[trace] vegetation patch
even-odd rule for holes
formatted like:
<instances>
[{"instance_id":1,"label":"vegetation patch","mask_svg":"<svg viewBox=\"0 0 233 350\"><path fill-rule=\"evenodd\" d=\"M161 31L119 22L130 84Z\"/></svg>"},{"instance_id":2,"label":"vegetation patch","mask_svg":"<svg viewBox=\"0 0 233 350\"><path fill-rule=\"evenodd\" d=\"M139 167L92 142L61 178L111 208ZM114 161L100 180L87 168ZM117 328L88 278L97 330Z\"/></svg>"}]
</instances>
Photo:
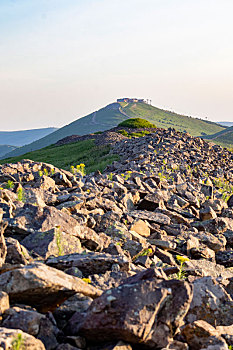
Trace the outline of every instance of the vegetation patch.
<instances>
[{"instance_id":1,"label":"vegetation patch","mask_svg":"<svg viewBox=\"0 0 233 350\"><path fill-rule=\"evenodd\" d=\"M115 160L119 160L119 156L114 154L113 156L109 154L111 147L110 145L96 146L94 140L86 140L59 146L52 145L39 150L27 153L23 155L2 160L1 159L1 164L6 163L15 163L24 159L30 159L34 161L49 163L55 166L66 170L70 170L71 166L75 166L75 168L77 164L85 164L85 170L87 174L98 170L102 172L105 168Z\"/></svg>"},{"instance_id":2,"label":"vegetation patch","mask_svg":"<svg viewBox=\"0 0 233 350\"><path fill-rule=\"evenodd\" d=\"M151 123L147 120L140 118L133 118L124 121L119 124L118 127L138 128L156 128L156 125Z\"/></svg>"},{"instance_id":3,"label":"vegetation patch","mask_svg":"<svg viewBox=\"0 0 233 350\"><path fill-rule=\"evenodd\" d=\"M144 130L136 132L127 132L127 131L123 129L123 130L116 131L119 133L129 138L134 137L142 137L151 133L152 132L150 132L146 130Z\"/></svg>"}]
</instances>

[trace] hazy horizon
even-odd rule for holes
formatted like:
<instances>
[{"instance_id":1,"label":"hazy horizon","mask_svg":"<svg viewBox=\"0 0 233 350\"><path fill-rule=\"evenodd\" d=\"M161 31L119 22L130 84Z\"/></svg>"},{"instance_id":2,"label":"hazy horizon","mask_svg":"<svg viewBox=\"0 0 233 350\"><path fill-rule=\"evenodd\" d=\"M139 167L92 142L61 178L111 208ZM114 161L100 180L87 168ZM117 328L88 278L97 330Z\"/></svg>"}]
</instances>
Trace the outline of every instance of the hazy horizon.
<instances>
[{"instance_id":1,"label":"hazy horizon","mask_svg":"<svg viewBox=\"0 0 233 350\"><path fill-rule=\"evenodd\" d=\"M0 74L1 80L0 95L1 131L21 130L51 127L60 127L103 107L121 97L135 97L151 99L154 106L181 114L210 120L216 122L233 122L232 109L233 73L232 69L233 51L231 40L233 25L231 17L233 4L231 0L198 0L194 2L190 0L106 0L70 0L66 2L62 0L6 0L0 3Z\"/></svg>"}]
</instances>

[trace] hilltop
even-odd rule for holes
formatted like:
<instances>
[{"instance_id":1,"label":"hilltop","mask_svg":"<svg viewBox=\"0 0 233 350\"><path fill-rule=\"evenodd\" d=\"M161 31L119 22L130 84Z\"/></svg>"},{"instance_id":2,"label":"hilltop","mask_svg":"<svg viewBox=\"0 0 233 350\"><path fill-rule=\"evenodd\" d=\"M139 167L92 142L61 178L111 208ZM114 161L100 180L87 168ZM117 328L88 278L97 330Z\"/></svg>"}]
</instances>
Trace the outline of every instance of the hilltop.
<instances>
[{"instance_id":1,"label":"hilltop","mask_svg":"<svg viewBox=\"0 0 233 350\"><path fill-rule=\"evenodd\" d=\"M0 337L1 343L5 348L23 344L24 349L88 350L211 349L229 349L232 343L233 305L233 153L226 149L174 129L151 128L142 130L119 127L72 143L65 143L72 139L63 139L63 145L49 146L43 150L44 156L57 155L57 162L63 153L63 160L77 156L79 163L67 170L45 162L26 159L19 162L0 165L0 286L1 304ZM85 175L86 163L92 154L94 158L95 171ZM109 165L100 173L98 168L104 156Z\"/></svg>"},{"instance_id":2,"label":"hilltop","mask_svg":"<svg viewBox=\"0 0 233 350\"><path fill-rule=\"evenodd\" d=\"M7 154L7 157L12 157L36 150L53 144L65 137L73 135L83 135L100 131L104 131L117 126L121 122L130 118L143 118L155 124L159 127L166 128L173 127L179 131L185 131L194 136L207 135L216 133L225 129L226 128L215 123L199 119L181 115L168 111L157 108L144 102L116 102L110 104L103 108L77 120L57 130L49 135Z\"/></svg>"}]
</instances>

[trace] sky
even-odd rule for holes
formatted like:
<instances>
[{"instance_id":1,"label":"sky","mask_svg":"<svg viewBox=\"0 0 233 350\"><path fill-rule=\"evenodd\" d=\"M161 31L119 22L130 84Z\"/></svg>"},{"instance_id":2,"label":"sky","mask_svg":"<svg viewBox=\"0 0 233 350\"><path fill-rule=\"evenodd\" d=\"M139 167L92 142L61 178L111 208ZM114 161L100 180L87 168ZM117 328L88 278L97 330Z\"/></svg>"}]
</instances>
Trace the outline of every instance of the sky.
<instances>
[{"instance_id":1,"label":"sky","mask_svg":"<svg viewBox=\"0 0 233 350\"><path fill-rule=\"evenodd\" d=\"M187 115L215 121L233 121L233 23L232 19L233 7L233 0L4 0L0 0L0 130L19 130L52 126L61 127L110 103L121 97L149 98L155 106Z\"/></svg>"}]
</instances>

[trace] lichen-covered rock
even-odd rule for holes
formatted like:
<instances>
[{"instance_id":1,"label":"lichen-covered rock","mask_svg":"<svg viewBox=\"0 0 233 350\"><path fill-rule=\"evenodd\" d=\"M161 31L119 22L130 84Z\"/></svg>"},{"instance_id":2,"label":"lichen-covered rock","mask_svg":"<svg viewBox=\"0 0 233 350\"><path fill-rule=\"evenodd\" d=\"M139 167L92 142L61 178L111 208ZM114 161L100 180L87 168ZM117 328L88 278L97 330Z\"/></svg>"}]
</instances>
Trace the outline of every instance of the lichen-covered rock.
<instances>
[{"instance_id":1,"label":"lichen-covered rock","mask_svg":"<svg viewBox=\"0 0 233 350\"><path fill-rule=\"evenodd\" d=\"M148 344L151 346L166 346L173 335L171 329L176 330L180 325L188 309L192 296L192 290L186 282L173 280L169 281L156 278L153 269L149 271L132 277L128 279L121 285L115 289L111 289L105 292L92 303L83 322L80 327L79 332L91 340L100 341L118 339L134 343Z\"/></svg>"},{"instance_id":2,"label":"lichen-covered rock","mask_svg":"<svg viewBox=\"0 0 233 350\"><path fill-rule=\"evenodd\" d=\"M233 302L230 296L221 285L216 282L213 278L209 277L204 277L194 281L193 286L193 297L186 319L190 323L199 320L203 320L207 322L213 326L219 325L223 325L227 326L233 324L233 315L232 311L233 307Z\"/></svg>"},{"instance_id":3,"label":"lichen-covered rock","mask_svg":"<svg viewBox=\"0 0 233 350\"><path fill-rule=\"evenodd\" d=\"M68 254L77 253L82 251L81 243L78 237L73 236L61 231L60 227L56 227L46 232L35 232L30 234L21 241L21 244L29 251L37 254L45 259L52 255L53 256L59 256Z\"/></svg>"}]
</instances>

